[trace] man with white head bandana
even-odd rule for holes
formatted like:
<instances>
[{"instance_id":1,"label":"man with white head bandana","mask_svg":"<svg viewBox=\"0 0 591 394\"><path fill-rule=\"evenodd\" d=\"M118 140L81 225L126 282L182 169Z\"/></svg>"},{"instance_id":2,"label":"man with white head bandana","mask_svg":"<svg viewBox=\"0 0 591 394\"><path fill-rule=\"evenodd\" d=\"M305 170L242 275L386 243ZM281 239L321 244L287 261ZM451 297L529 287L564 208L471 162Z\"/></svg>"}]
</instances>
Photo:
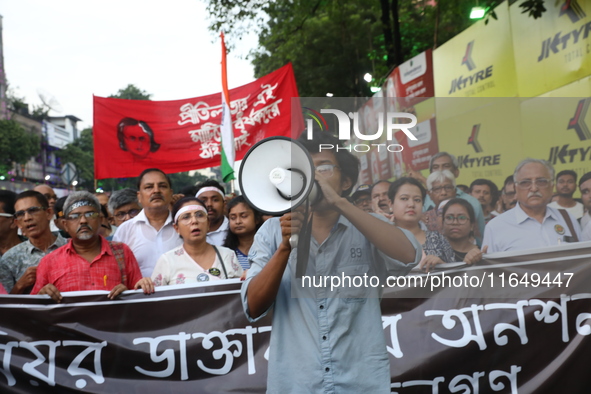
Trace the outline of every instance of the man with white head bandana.
<instances>
[{"instance_id":1,"label":"man with white head bandana","mask_svg":"<svg viewBox=\"0 0 591 394\"><path fill-rule=\"evenodd\" d=\"M229 229L229 221L225 214L225 196L223 187L216 180L207 180L198 185L196 197L200 199L205 203L209 217L210 229L207 235L207 242L212 245L223 246Z\"/></svg>"}]
</instances>

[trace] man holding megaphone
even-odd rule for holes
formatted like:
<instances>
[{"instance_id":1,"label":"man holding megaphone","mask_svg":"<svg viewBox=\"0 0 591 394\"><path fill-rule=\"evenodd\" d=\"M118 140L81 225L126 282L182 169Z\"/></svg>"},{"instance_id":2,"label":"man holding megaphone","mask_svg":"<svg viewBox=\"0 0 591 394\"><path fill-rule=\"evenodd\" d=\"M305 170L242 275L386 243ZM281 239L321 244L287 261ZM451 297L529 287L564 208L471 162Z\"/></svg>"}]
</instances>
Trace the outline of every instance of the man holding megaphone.
<instances>
[{"instance_id":1,"label":"man holding megaphone","mask_svg":"<svg viewBox=\"0 0 591 394\"><path fill-rule=\"evenodd\" d=\"M359 172L359 160L347 150L341 147L336 137L327 132L319 132L306 139L307 135L300 137L298 145L311 155L312 175L322 196L314 202L265 222L258 232L249 254L251 268L242 287L243 306L249 320L254 321L262 317L273 307L273 318L269 362L267 391L271 393L331 392L370 393L390 392L390 367L382 325L380 305L383 284L388 275L405 275L421 258L421 247L411 233L396 227L377 215L367 213L356 207L345 198L355 185ZM290 241L298 233L300 245L295 249ZM303 271L298 260L298 254L306 256ZM331 144L334 149L323 149ZM250 197L243 188L244 197Z\"/></svg>"}]
</instances>

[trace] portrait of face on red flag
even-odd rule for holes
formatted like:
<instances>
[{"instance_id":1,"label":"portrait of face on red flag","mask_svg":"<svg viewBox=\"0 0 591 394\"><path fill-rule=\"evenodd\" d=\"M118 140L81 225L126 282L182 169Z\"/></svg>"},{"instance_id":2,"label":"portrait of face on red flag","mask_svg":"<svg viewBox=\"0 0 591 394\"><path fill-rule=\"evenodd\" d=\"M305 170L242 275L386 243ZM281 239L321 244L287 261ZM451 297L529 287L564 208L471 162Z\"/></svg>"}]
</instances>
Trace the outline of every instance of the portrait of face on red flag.
<instances>
[{"instance_id":1,"label":"portrait of face on red flag","mask_svg":"<svg viewBox=\"0 0 591 394\"><path fill-rule=\"evenodd\" d=\"M172 173L219 166L221 161L221 128L222 106L220 92L211 95L180 100L166 101L128 100L94 96L94 123L93 127L95 172L95 179L129 177L138 176L144 169L156 167L167 173ZM298 97L292 66L289 64L253 82L229 91L236 160L241 160L251 146L265 138L278 135L292 136L291 97ZM304 130L303 119L293 126L299 130Z\"/></svg>"},{"instance_id":2,"label":"portrait of face on red flag","mask_svg":"<svg viewBox=\"0 0 591 394\"><path fill-rule=\"evenodd\" d=\"M146 157L151 152L156 152L161 146L155 141L155 137L153 131L146 122L136 120L136 119L126 117L120 121L117 127L117 134L119 141L119 146L122 151L127 151L137 158L142 159Z\"/></svg>"}]
</instances>

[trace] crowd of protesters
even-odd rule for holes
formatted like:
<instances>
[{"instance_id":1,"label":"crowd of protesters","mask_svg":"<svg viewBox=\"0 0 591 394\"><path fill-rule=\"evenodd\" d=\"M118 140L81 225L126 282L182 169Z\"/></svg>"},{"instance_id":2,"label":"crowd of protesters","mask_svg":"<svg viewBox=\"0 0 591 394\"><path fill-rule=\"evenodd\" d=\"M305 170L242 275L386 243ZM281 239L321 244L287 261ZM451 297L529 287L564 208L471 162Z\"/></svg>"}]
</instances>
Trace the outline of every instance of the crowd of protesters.
<instances>
[{"instance_id":1,"label":"crowd of protesters","mask_svg":"<svg viewBox=\"0 0 591 394\"><path fill-rule=\"evenodd\" d=\"M170 178L161 170L154 168L140 173L137 189L118 190L109 195L105 193L75 192L59 199L51 187L43 184L19 194L0 190L0 291L15 294L48 294L58 301L62 291L107 289L111 298L127 289L140 288L149 293L157 286L244 277L250 266L248 254L256 233L266 218L241 196L227 195L225 189L215 180L208 180L196 186L177 187L180 193L174 194ZM395 225L410 232L422 246L423 254L419 267L428 271L442 264L462 262L468 264L478 263L486 253L524 250L567 243L591 240L591 171L578 179L577 172L566 170L555 174L552 166L544 160L525 159L500 186L487 179L474 179L469 186L455 183L460 171L456 159L451 153L441 152L432 157L427 178L414 171L392 182L385 180L358 186L348 198L357 207L366 212L382 216ZM573 198L578 186L581 198Z\"/></svg>"}]
</instances>

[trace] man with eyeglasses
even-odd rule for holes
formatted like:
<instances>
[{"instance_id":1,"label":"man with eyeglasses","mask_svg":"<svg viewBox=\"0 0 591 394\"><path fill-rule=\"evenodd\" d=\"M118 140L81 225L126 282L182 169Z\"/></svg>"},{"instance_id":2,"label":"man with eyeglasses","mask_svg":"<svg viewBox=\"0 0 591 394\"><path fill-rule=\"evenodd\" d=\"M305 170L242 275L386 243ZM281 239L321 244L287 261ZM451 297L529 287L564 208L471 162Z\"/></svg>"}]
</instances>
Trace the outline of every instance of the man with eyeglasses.
<instances>
[{"instance_id":1,"label":"man with eyeglasses","mask_svg":"<svg viewBox=\"0 0 591 394\"><path fill-rule=\"evenodd\" d=\"M272 309L273 316L268 369L267 391L273 393L300 392L304 393L333 392L377 393L390 392L390 367L383 331L380 304L382 287L378 283L390 275L405 275L422 258L421 247L411 233L395 226L381 215L367 213L356 207L346 199L357 180L359 171L359 160L340 146L340 141L328 132L318 132L308 141L305 132L298 141L310 152L316 170L315 177L323 197L311 206L311 218L305 231L299 232L304 218L299 210L287 213L281 217L268 219L258 231L249 253L250 268L241 290L243 308L249 321L256 321ZM359 279L365 275L379 280L377 285L357 288L346 284L331 290L330 285L316 287L306 283L304 276L325 277L342 275ZM291 234L299 233L298 250L292 249ZM325 149L319 150L321 146L339 147L330 151ZM302 261L301 256L309 256Z\"/></svg>"},{"instance_id":2,"label":"man with eyeglasses","mask_svg":"<svg viewBox=\"0 0 591 394\"><path fill-rule=\"evenodd\" d=\"M127 189L118 190L112 193L108 203L108 209L112 220L111 225L116 228L112 230L114 234L117 228L123 223L137 216L142 209L138 201L137 193L138 192L130 188L125 188Z\"/></svg>"},{"instance_id":3,"label":"man with eyeglasses","mask_svg":"<svg viewBox=\"0 0 591 394\"><path fill-rule=\"evenodd\" d=\"M54 212L49 208L47 200L44 195L32 190L19 193L16 198L14 218L22 233L27 235L28 240L12 248L5 253L0 260L0 281L8 292L14 294L28 294L35 282L37 266L42 258L65 244L66 240L58 234L57 236L50 231L50 223Z\"/></svg>"},{"instance_id":4,"label":"man with eyeglasses","mask_svg":"<svg viewBox=\"0 0 591 394\"><path fill-rule=\"evenodd\" d=\"M516 207L491 220L485 230L483 245L488 245L488 253L533 249L548 246L557 245L567 242L581 241L581 232L579 224L572 214L564 210L560 210L549 206L553 188L554 170L551 164L543 160L529 158L522 161L518 164L514 172L514 178L517 202Z\"/></svg>"},{"instance_id":5,"label":"man with eyeglasses","mask_svg":"<svg viewBox=\"0 0 591 394\"><path fill-rule=\"evenodd\" d=\"M36 282L31 294L47 294L56 302L61 302L63 292L90 290L109 290L108 298L113 299L126 290L142 288L145 294L154 293L154 287L150 278L142 278L138 264L133 254L127 245L115 242L109 242L103 237L99 235L101 209L98 199L90 193L80 190L69 195L64 205L64 215L66 231L70 234L71 240L63 247L42 259L39 263Z\"/></svg>"},{"instance_id":6,"label":"man with eyeglasses","mask_svg":"<svg viewBox=\"0 0 591 394\"><path fill-rule=\"evenodd\" d=\"M550 203L548 205L553 208L566 210L574 216L578 220L584 215L584 208L582 204L574 199L573 195L576 190L577 184L577 175L575 171L569 170L563 170L556 175L556 191L558 196L558 200Z\"/></svg>"},{"instance_id":7,"label":"man with eyeglasses","mask_svg":"<svg viewBox=\"0 0 591 394\"><path fill-rule=\"evenodd\" d=\"M172 185L170 179L161 169L151 168L143 171L139 176L137 197L139 203L143 208L141 212L134 217L122 223L118 228L113 238L114 241L123 242L131 248L138 262L143 277L151 277L152 272L159 257L163 254L182 244L182 240L174 229L170 206L173 196ZM127 210L126 215L134 213Z\"/></svg>"},{"instance_id":8,"label":"man with eyeglasses","mask_svg":"<svg viewBox=\"0 0 591 394\"><path fill-rule=\"evenodd\" d=\"M369 213L373 212L372 208L372 204L371 191L372 186L367 184L363 184L358 187L353 194L350 199L355 206L359 208L365 212Z\"/></svg>"}]
</instances>

